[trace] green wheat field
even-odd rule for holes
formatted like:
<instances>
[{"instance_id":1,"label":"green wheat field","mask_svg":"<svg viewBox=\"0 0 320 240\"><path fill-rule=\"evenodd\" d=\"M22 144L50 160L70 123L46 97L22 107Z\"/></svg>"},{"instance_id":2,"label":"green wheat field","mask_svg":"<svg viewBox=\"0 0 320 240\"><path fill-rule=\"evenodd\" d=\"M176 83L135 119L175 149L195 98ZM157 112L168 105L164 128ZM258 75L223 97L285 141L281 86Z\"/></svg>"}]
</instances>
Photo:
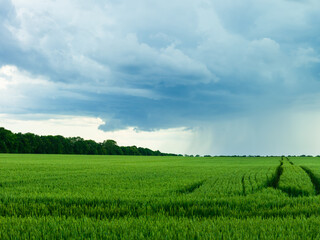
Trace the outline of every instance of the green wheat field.
<instances>
[{"instance_id":1,"label":"green wheat field","mask_svg":"<svg viewBox=\"0 0 320 240\"><path fill-rule=\"evenodd\" d=\"M320 239L320 158L315 157L162 157L124 156L41 155L40 155L0 154L0 239Z\"/></svg>"}]
</instances>

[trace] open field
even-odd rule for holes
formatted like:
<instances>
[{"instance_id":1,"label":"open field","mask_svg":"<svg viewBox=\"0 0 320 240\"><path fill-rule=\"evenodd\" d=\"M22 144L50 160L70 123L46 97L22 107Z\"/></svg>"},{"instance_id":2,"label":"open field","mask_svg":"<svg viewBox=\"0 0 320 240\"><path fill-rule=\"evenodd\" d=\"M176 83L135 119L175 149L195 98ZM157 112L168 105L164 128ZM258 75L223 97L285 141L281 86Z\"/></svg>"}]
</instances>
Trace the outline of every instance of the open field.
<instances>
[{"instance_id":1,"label":"open field","mask_svg":"<svg viewBox=\"0 0 320 240\"><path fill-rule=\"evenodd\" d=\"M194 158L178 157L105 156L45 155L17 155L1 154L0 162L0 239L13 238L65 238L156 239L280 239L303 239L320 238L320 201L319 192L320 170L320 158L253 157L249 158L235 157Z\"/></svg>"}]
</instances>

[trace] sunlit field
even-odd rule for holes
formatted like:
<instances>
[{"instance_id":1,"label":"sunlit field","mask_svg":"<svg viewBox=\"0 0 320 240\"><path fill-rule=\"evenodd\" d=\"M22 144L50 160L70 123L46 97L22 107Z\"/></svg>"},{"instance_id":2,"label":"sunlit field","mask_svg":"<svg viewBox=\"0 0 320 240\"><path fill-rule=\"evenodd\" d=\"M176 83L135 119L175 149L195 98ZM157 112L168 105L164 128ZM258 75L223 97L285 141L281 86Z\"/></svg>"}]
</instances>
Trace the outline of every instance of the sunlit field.
<instances>
[{"instance_id":1,"label":"sunlit field","mask_svg":"<svg viewBox=\"0 0 320 240\"><path fill-rule=\"evenodd\" d=\"M59 238L124 239L277 239L303 239L320 238L320 200L319 196L320 166L320 158L304 157L211 157L153 157L131 156L87 156L65 155L33 155L1 154L0 162L0 239L16 238L55 239Z\"/></svg>"}]
</instances>

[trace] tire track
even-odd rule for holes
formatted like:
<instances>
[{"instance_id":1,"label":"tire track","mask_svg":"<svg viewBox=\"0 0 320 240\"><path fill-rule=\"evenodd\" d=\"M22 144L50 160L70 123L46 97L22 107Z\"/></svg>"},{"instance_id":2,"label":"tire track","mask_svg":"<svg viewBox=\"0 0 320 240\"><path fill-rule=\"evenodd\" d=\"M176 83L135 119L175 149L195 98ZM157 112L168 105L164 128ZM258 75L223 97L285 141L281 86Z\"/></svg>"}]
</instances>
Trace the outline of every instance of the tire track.
<instances>
[{"instance_id":1,"label":"tire track","mask_svg":"<svg viewBox=\"0 0 320 240\"><path fill-rule=\"evenodd\" d=\"M277 189L279 184L280 178L283 172L283 156L281 160L280 159L280 164L276 169L276 171L274 175L267 185L269 186L267 187L272 187L276 189Z\"/></svg>"},{"instance_id":2,"label":"tire track","mask_svg":"<svg viewBox=\"0 0 320 240\"><path fill-rule=\"evenodd\" d=\"M300 166L307 174L309 177L315 189L316 195L319 195L320 193L320 181L314 174L310 169L305 166Z\"/></svg>"},{"instance_id":3,"label":"tire track","mask_svg":"<svg viewBox=\"0 0 320 240\"><path fill-rule=\"evenodd\" d=\"M207 180L203 180L198 182L193 183L190 185L185 187L185 188L177 190L178 193L183 194L189 194L193 192L197 189L201 187L204 183Z\"/></svg>"}]
</instances>

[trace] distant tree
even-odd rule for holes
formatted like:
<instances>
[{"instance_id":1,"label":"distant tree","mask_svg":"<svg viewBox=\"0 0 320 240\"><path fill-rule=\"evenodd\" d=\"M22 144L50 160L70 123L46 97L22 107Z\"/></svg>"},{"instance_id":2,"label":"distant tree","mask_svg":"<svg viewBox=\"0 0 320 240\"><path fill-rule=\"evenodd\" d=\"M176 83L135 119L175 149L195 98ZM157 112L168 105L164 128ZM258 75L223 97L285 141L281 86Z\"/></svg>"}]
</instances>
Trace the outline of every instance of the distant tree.
<instances>
[{"instance_id":1,"label":"distant tree","mask_svg":"<svg viewBox=\"0 0 320 240\"><path fill-rule=\"evenodd\" d=\"M87 148L87 153L85 154L93 155L97 155L98 153L98 145L95 141L91 140L87 140L85 141Z\"/></svg>"},{"instance_id":2,"label":"distant tree","mask_svg":"<svg viewBox=\"0 0 320 240\"><path fill-rule=\"evenodd\" d=\"M112 155L123 155L123 153L122 149L118 146L116 141L112 140L107 140L103 142L102 146L105 153L105 154Z\"/></svg>"},{"instance_id":3,"label":"distant tree","mask_svg":"<svg viewBox=\"0 0 320 240\"><path fill-rule=\"evenodd\" d=\"M129 146L125 147L121 147L122 151L126 154L124 155L141 155L137 147L135 146Z\"/></svg>"},{"instance_id":4,"label":"distant tree","mask_svg":"<svg viewBox=\"0 0 320 240\"><path fill-rule=\"evenodd\" d=\"M60 135L54 136L40 136L30 133L23 134L19 133L15 134L4 128L0 128L0 153L31 153L54 154L80 154L123 155L134 155L157 156L178 156L174 154L161 153L160 151L153 151L147 148L133 146L121 147L117 145L116 141L112 140L107 140L102 143L97 143L92 140L85 140L80 137L76 137L66 138Z\"/></svg>"},{"instance_id":5,"label":"distant tree","mask_svg":"<svg viewBox=\"0 0 320 240\"><path fill-rule=\"evenodd\" d=\"M17 152L16 136L10 131L3 128L0 128L0 142L1 140L0 148L0 152L5 153L13 153Z\"/></svg>"},{"instance_id":6,"label":"distant tree","mask_svg":"<svg viewBox=\"0 0 320 240\"><path fill-rule=\"evenodd\" d=\"M0 153L8 153L9 151L4 141L1 141L0 144Z\"/></svg>"}]
</instances>

